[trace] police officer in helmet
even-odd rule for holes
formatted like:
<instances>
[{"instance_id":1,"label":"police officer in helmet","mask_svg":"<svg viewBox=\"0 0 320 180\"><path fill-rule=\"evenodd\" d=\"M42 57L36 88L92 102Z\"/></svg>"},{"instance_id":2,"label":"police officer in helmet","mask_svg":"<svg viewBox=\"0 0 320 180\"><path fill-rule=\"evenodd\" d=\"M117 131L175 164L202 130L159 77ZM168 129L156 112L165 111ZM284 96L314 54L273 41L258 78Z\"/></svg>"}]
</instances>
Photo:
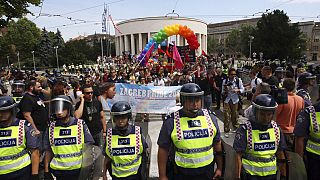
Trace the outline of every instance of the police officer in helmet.
<instances>
[{"instance_id":1,"label":"police officer in helmet","mask_svg":"<svg viewBox=\"0 0 320 180\"><path fill-rule=\"evenodd\" d=\"M106 180L107 179L106 174L108 169L109 173L113 179L127 179L133 180L146 179L146 175L147 171L142 171L142 166L145 165L147 156L146 152L148 147L146 143L145 139L142 134L141 128L139 126L135 126L132 117L132 111L131 107L127 102L123 101L118 102L114 103L111 109L111 119L114 127L108 129L107 132L106 140L103 152L105 156L103 175L103 179Z\"/></svg>"},{"instance_id":2,"label":"police officer in helmet","mask_svg":"<svg viewBox=\"0 0 320 180\"><path fill-rule=\"evenodd\" d=\"M158 152L159 180L174 179L199 179L207 180L220 177L222 174L222 151L220 135L220 131L217 122L217 117L206 109L203 109L203 95L204 93L198 85L193 83L188 83L183 85L180 91L181 105L182 103L183 108L166 117L160 132L158 140L159 149ZM214 171L214 163L217 162L217 167Z\"/></svg>"},{"instance_id":3,"label":"police officer in helmet","mask_svg":"<svg viewBox=\"0 0 320 180\"><path fill-rule=\"evenodd\" d=\"M18 104L22 98L24 94L25 88L25 83L24 85L23 81L19 80L15 80L17 81L14 81L11 87L12 87L12 96L16 103Z\"/></svg>"},{"instance_id":4,"label":"police officer in helmet","mask_svg":"<svg viewBox=\"0 0 320 180\"><path fill-rule=\"evenodd\" d=\"M279 126L274 122L275 112L277 107L277 103L271 95L265 94L259 94L252 103L253 116L250 116L248 121L241 125L237 130L234 142L233 147L237 153L236 158L236 178L240 179L241 174L244 179L277 179L277 162L280 166L280 173L282 178L285 178L286 174L285 167L285 160L284 151L286 147L283 135Z\"/></svg>"},{"instance_id":5,"label":"police officer in helmet","mask_svg":"<svg viewBox=\"0 0 320 180\"><path fill-rule=\"evenodd\" d=\"M46 151L45 164L45 179L51 179L51 173L55 176L57 180L65 179L72 180L77 180L80 174L80 170L82 166L82 162L84 147L84 145L89 144L93 144L94 141L87 126L83 120L74 118L72 114L72 104L69 97L64 95L60 95L50 101L50 115L55 119L50 124L45 134L44 147Z\"/></svg>"},{"instance_id":6,"label":"police officer in helmet","mask_svg":"<svg viewBox=\"0 0 320 180\"><path fill-rule=\"evenodd\" d=\"M297 90L296 94L304 99L305 105L305 107L311 106L312 104L311 100L310 93L314 85L316 85L316 76L314 76L310 73L308 72L304 72L298 77L298 81Z\"/></svg>"},{"instance_id":7,"label":"police officer in helmet","mask_svg":"<svg viewBox=\"0 0 320 180\"><path fill-rule=\"evenodd\" d=\"M39 148L39 144L37 143L37 139L32 132L35 130L28 124L26 120L21 120L16 118L17 109L16 104L12 97L8 96L1 96L0 99L0 165L0 179L13 180L20 180L39 179L38 170L39 162L39 158L37 158L35 151ZM29 155L29 151L31 152L31 156Z\"/></svg>"}]
</instances>

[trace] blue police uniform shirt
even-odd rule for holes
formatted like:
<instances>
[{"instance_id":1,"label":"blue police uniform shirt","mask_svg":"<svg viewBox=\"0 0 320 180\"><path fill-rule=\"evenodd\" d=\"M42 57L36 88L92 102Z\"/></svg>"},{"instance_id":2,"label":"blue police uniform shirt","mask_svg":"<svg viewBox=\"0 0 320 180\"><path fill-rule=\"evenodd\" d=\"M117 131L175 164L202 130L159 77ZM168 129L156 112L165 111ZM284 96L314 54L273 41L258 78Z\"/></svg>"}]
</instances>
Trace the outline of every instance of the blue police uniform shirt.
<instances>
[{"instance_id":1,"label":"blue police uniform shirt","mask_svg":"<svg viewBox=\"0 0 320 180\"><path fill-rule=\"evenodd\" d=\"M296 126L295 124L294 132L293 132L295 136L300 137L308 137L309 133L310 133L309 129L310 125L310 113L308 108L303 109L305 110L300 111L300 112L297 117ZM320 112L320 103L318 103L314 105L314 107L316 112Z\"/></svg>"},{"instance_id":2,"label":"blue police uniform shirt","mask_svg":"<svg viewBox=\"0 0 320 180\"><path fill-rule=\"evenodd\" d=\"M233 145L234 150L237 152L243 153L246 151L247 145L247 137L246 132L247 134L247 129L245 124L241 124L239 128L237 129ZM286 145L283 133L282 132L280 128L280 140L278 148L279 151L284 150L286 149ZM250 120L252 127L253 130L262 130L260 126L255 122L252 120ZM272 124L270 123L268 126L268 128L272 128ZM280 127L279 125L278 127Z\"/></svg>"},{"instance_id":3,"label":"blue police uniform shirt","mask_svg":"<svg viewBox=\"0 0 320 180\"><path fill-rule=\"evenodd\" d=\"M38 138L34 136L32 136L32 132L34 129L29 122L25 120L25 129L26 145L27 149L37 149L40 147L38 142L37 140ZM22 169L5 175L1 175L0 177L6 179L10 179L21 176L26 173L31 173L26 169L30 168L28 166ZM12 126L19 126L19 119L15 118L17 119L14 119L11 125Z\"/></svg>"},{"instance_id":4,"label":"blue police uniform shirt","mask_svg":"<svg viewBox=\"0 0 320 180\"><path fill-rule=\"evenodd\" d=\"M159 135L157 143L161 148L165 148L166 149L170 152L169 157L173 156L174 158L174 152L169 151L170 148L173 143L171 138L171 134L174 128L174 117L173 113L171 114L166 117L161 129ZM208 177L213 177L214 168L213 163L212 164L202 167L194 169L195 168L182 168L178 166L177 165L177 169L178 173L181 173L187 175L200 175L204 174ZM214 137L213 142L213 146L221 140L220 132L219 127L217 121L217 117L211 112L209 112L212 121L217 130L216 136ZM179 112L180 117L185 117L182 108ZM199 110L197 116L202 116L204 112L200 111Z\"/></svg>"},{"instance_id":5,"label":"blue police uniform shirt","mask_svg":"<svg viewBox=\"0 0 320 180\"><path fill-rule=\"evenodd\" d=\"M140 128L140 132L142 141L143 149L143 156L145 152L146 154L146 149L148 148L148 144L146 143L145 136L144 138L142 131L143 133L142 128ZM129 133L132 134L132 133L135 134L135 126L129 125L130 131ZM102 152L104 156L107 156L106 151L106 142L105 140ZM112 133L113 135L117 135L121 136L118 132L117 130L113 130Z\"/></svg>"},{"instance_id":6,"label":"blue police uniform shirt","mask_svg":"<svg viewBox=\"0 0 320 180\"><path fill-rule=\"evenodd\" d=\"M297 95L303 98L304 100L304 107L307 107L312 105L312 104L309 93L305 90L304 89L301 89L297 90Z\"/></svg>"},{"instance_id":7,"label":"blue police uniform shirt","mask_svg":"<svg viewBox=\"0 0 320 180\"><path fill-rule=\"evenodd\" d=\"M94 144L94 141L92 136L90 132L88 127L87 126L83 120L82 123L83 121L84 138L84 143L87 144ZM67 127L72 125L76 125L77 123L76 118L72 117L69 118L71 118L69 122L64 124L58 121L57 121L55 126L57 127L58 126ZM49 150L51 147L50 148L49 133L47 128L44 135L44 148L45 150Z\"/></svg>"}]
</instances>

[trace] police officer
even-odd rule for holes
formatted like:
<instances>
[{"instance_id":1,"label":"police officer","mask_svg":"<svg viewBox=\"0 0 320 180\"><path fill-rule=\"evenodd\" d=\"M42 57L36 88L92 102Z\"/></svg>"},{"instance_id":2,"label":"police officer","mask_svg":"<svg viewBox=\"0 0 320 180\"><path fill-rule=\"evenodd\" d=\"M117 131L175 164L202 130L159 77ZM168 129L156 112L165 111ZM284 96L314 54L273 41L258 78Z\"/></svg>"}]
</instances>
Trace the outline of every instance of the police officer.
<instances>
[{"instance_id":1,"label":"police officer","mask_svg":"<svg viewBox=\"0 0 320 180\"><path fill-rule=\"evenodd\" d=\"M222 168L222 151L220 135L220 131L217 122L217 118L207 110L203 108L203 95L204 93L199 86L193 83L188 83L183 85L180 91L180 98L183 108L166 117L166 119L161 129L158 140L159 149L158 152L159 179L164 180L169 178L178 179L194 179L207 180L220 177ZM214 169L214 162L218 163L215 171ZM169 151L175 153L170 155ZM168 168L166 167L168 162Z\"/></svg>"},{"instance_id":2,"label":"police officer","mask_svg":"<svg viewBox=\"0 0 320 180\"><path fill-rule=\"evenodd\" d=\"M319 178L320 176L320 133L319 129L320 119L320 103L318 103L313 106L306 107L304 110L299 113L294 131L295 138L295 151L303 158L305 154L305 160L307 171L307 175L309 180L314 180Z\"/></svg>"},{"instance_id":3,"label":"police officer","mask_svg":"<svg viewBox=\"0 0 320 180\"><path fill-rule=\"evenodd\" d=\"M277 86L280 88L284 87L283 86L283 82L286 74L285 75L286 71L284 68L285 67L277 67L275 70L275 77L278 78L279 85Z\"/></svg>"},{"instance_id":4,"label":"police officer","mask_svg":"<svg viewBox=\"0 0 320 180\"><path fill-rule=\"evenodd\" d=\"M25 88L25 83L24 85L23 81L19 80L15 80L17 81L14 81L11 87L12 87L12 97L15 101L18 104L21 100L24 94Z\"/></svg>"},{"instance_id":5,"label":"police officer","mask_svg":"<svg viewBox=\"0 0 320 180\"><path fill-rule=\"evenodd\" d=\"M277 162L280 163L280 171L282 179L286 176L285 165L285 157L283 152L286 147L284 137L280 129L274 120L273 122L277 105L276 101L272 97L271 95L263 94L259 94L252 103L253 109L253 116L250 116L248 121L241 125L237 130L234 142L233 147L237 153L236 158L236 177L240 180L241 170L245 180L246 179L267 179L269 180L278 178L276 175L277 171Z\"/></svg>"},{"instance_id":6,"label":"police officer","mask_svg":"<svg viewBox=\"0 0 320 180\"><path fill-rule=\"evenodd\" d=\"M68 96L60 95L50 101L50 111L51 117L53 117L55 121L51 122L45 134L44 147L46 151L45 164L45 179L51 179L51 173L55 176L57 180L78 180L82 163L84 148L84 144L93 144L94 141L87 126L83 120L74 118L72 115L72 104Z\"/></svg>"},{"instance_id":7,"label":"police officer","mask_svg":"<svg viewBox=\"0 0 320 180\"><path fill-rule=\"evenodd\" d=\"M314 76L310 73L308 72L304 72L298 77L298 81L297 90L296 94L304 99L305 105L305 107L311 106L312 104L310 94L309 94L313 86L316 85L316 76Z\"/></svg>"},{"instance_id":8,"label":"police officer","mask_svg":"<svg viewBox=\"0 0 320 180\"><path fill-rule=\"evenodd\" d=\"M39 159L35 155L35 151L39 146L37 142L37 138L33 136L34 129L28 124L26 120L21 120L16 118L17 109L16 104L12 97L8 96L2 96L0 99L0 179L7 180L20 180L39 179L38 173ZM30 157L29 152L32 152Z\"/></svg>"},{"instance_id":9,"label":"police officer","mask_svg":"<svg viewBox=\"0 0 320 180\"><path fill-rule=\"evenodd\" d=\"M147 159L147 149L148 147L145 140L140 127L134 125L132 117L132 110L130 106L127 102L121 101L117 101L111 108L111 118L113 126L107 130L107 135L104 149L103 149L105 157L103 179L105 180L108 178L106 177L107 167L112 179L124 179L131 180L146 179L146 171L141 171L142 165L146 163Z\"/></svg>"}]
</instances>

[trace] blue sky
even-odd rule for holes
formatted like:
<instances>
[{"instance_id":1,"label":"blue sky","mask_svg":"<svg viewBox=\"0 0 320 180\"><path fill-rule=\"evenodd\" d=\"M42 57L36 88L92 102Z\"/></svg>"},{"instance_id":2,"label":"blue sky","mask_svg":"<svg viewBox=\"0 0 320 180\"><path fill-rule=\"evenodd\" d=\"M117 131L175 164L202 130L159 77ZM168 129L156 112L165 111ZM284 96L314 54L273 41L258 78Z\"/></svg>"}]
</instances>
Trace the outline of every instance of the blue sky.
<instances>
[{"instance_id":1,"label":"blue sky","mask_svg":"<svg viewBox=\"0 0 320 180\"><path fill-rule=\"evenodd\" d=\"M218 0L162 0L158 1L152 0L111 0L107 1L99 0L44 0L42 7L30 7L29 9L35 16L28 15L27 17L35 23L41 28L45 27L52 32L59 28L65 40L82 35L88 35L101 32L101 22L104 3L109 3L110 13L115 22L119 22L123 20L140 17L161 16L165 15L173 10L181 16L192 17L200 19L208 23L214 23L249 18L258 17L268 9L280 9L285 11L290 18L292 22L313 21L320 21L320 0ZM111 34L114 34L113 26L111 32ZM42 15L38 17L40 10Z\"/></svg>"}]
</instances>

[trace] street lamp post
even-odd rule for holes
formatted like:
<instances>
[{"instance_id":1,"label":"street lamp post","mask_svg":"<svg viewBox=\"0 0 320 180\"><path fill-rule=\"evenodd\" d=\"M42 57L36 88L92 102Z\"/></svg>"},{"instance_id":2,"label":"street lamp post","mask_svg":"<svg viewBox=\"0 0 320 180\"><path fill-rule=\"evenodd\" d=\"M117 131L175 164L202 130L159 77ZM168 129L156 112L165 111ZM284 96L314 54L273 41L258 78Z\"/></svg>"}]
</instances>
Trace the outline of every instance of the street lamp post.
<instances>
[{"instance_id":1,"label":"street lamp post","mask_svg":"<svg viewBox=\"0 0 320 180\"><path fill-rule=\"evenodd\" d=\"M34 71L36 71L35 65L34 52L35 51L32 51L32 55L34 68Z\"/></svg>"},{"instance_id":2,"label":"street lamp post","mask_svg":"<svg viewBox=\"0 0 320 180\"><path fill-rule=\"evenodd\" d=\"M249 58L251 59L252 43L252 42L254 38L254 36L249 35Z\"/></svg>"},{"instance_id":3,"label":"street lamp post","mask_svg":"<svg viewBox=\"0 0 320 180\"><path fill-rule=\"evenodd\" d=\"M7 56L8 65L8 69L10 69L10 63L9 56Z\"/></svg>"},{"instance_id":4,"label":"street lamp post","mask_svg":"<svg viewBox=\"0 0 320 180\"><path fill-rule=\"evenodd\" d=\"M57 66L58 71L60 71L59 66L58 52L58 46L53 47L55 48L56 52Z\"/></svg>"},{"instance_id":5,"label":"street lamp post","mask_svg":"<svg viewBox=\"0 0 320 180\"><path fill-rule=\"evenodd\" d=\"M20 61L19 54L19 50L17 53L18 64L19 70L21 70Z\"/></svg>"}]
</instances>

